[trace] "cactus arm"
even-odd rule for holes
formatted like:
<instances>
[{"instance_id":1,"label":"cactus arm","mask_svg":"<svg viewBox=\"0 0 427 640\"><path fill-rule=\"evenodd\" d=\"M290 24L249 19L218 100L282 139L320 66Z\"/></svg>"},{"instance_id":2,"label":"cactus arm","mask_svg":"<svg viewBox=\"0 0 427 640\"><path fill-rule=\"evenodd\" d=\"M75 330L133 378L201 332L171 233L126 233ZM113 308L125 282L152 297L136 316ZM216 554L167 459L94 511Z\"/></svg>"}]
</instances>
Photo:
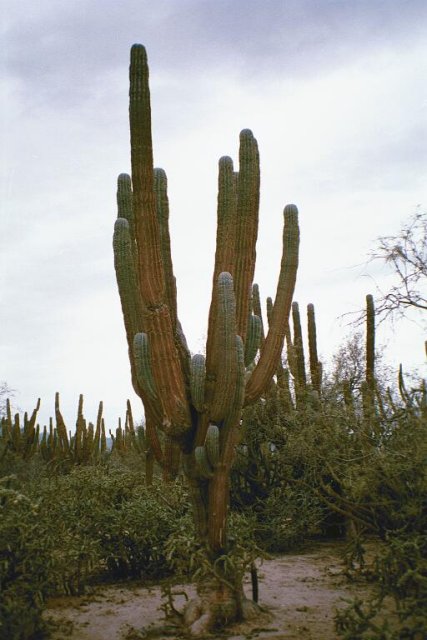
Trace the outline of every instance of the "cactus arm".
<instances>
[{"instance_id":1,"label":"cactus arm","mask_svg":"<svg viewBox=\"0 0 427 640\"><path fill-rule=\"evenodd\" d=\"M202 479L210 479L213 475L213 470L208 458L205 446L196 446L194 451L196 476Z\"/></svg>"},{"instance_id":2,"label":"cactus arm","mask_svg":"<svg viewBox=\"0 0 427 640\"><path fill-rule=\"evenodd\" d=\"M218 297L217 293L218 279L221 272L227 272L232 273L234 268L237 203L236 192L236 182L232 159L224 155L219 161L218 176L217 223L215 262L212 286L212 294L208 322L208 332L206 348L206 368L205 403L210 404L214 391L215 372L218 366L218 354L215 344L218 332L217 323L218 316L217 311ZM208 424L208 417L204 416L199 431L200 443L203 442Z\"/></svg>"},{"instance_id":3,"label":"cactus arm","mask_svg":"<svg viewBox=\"0 0 427 640\"><path fill-rule=\"evenodd\" d=\"M253 313L260 319L261 327L260 347L262 347L265 340L265 334L263 321L262 317L262 313L259 288L258 284L254 283L252 289L252 299Z\"/></svg>"},{"instance_id":4,"label":"cactus arm","mask_svg":"<svg viewBox=\"0 0 427 640\"><path fill-rule=\"evenodd\" d=\"M262 321L260 317L256 315L251 315L249 319L249 323L248 334L245 346L245 366L248 367L253 361L257 353L258 349L260 345L262 333Z\"/></svg>"},{"instance_id":5,"label":"cactus arm","mask_svg":"<svg viewBox=\"0 0 427 640\"><path fill-rule=\"evenodd\" d=\"M275 301L272 312L270 326L258 362L249 379L246 388L245 404L249 404L255 401L267 388L275 372L283 345L286 323L288 319L295 286L298 262L299 233L297 208L293 205L286 205L284 212L283 249L280 272Z\"/></svg>"},{"instance_id":6,"label":"cactus arm","mask_svg":"<svg viewBox=\"0 0 427 640\"><path fill-rule=\"evenodd\" d=\"M169 226L169 204L167 190L167 176L163 169L157 168L154 171L154 185L156 201L156 209L159 226L161 250L165 281L165 301L169 309L171 319L172 329L175 335L175 342L184 375L188 380L189 376L189 362L191 357L182 328L177 315L177 300L176 279L173 272Z\"/></svg>"},{"instance_id":7,"label":"cactus arm","mask_svg":"<svg viewBox=\"0 0 427 640\"><path fill-rule=\"evenodd\" d=\"M142 332L135 335L133 343L133 351L135 362L136 373L139 387L143 393L143 398L148 404L155 406L155 403L158 402L158 398L152 373L150 352L148 338L147 334Z\"/></svg>"},{"instance_id":8,"label":"cactus arm","mask_svg":"<svg viewBox=\"0 0 427 640\"><path fill-rule=\"evenodd\" d=\"M307 320L308 332L309 352L309 356L311 379L312 388L320 394L321 388L321 370L320 363L318 359L317 342L317 337L314 305L310 303L307 306Z\"/></svg>"},{"instance_id":9,"label":"cactus arm","mask_svg":"<svg viewBox=\"0 0 427 640\"><path fill-rule=\"evenodd\" d=\"M255 267L256 251L256 244L258 229L259 196L260 178L258 145L250 130L243 130L240 135L239 164L237 206L236 245L236 260L233 274L234 278L237 309L237 334L241 336L244 343L246 339L247 327L250 311L251 293Z\"/></svg>"},{"instance_id":10,"label":"cactus arm","mask_svg":"<svg viewBox=\"0 0 427 640\"><path fill-rule=\"evenodd\" d=\"M114 259L114 263L126 334L128 345L129 357L131 369L132 381L135 392L139 395L140 391L138 385L133 354L133 339L135 335L142 327L143 307L138 288L134 257L132 250L132 241L130 233L129 222L124 218L118 218L115 223L113 241Z\"/></svg>"},{"instance_id":11,"label":"cactus arm","mask_svg":"<svg viewBox=\"0 0 427 640\"><path fill-rule=\"evenodd\" d=\"M236 324L236 303L234 294L233 279L230 273L224 272L218 276L217 291L217 314L218 318L217 325L217 337L215 346L217 353L216 362L217 366L215 386L212 401L209 406L208 410L211 421L216 422L223 420L230 410L234 397L234 390L236 375L236 352L235 348Z\"/></svg>"},{"instance_id":12,"label":"cactus arm","mask_svg":"<svg viewBox=\"0 0 427 640\"><path fill-rule=\"evenodd\" d=\"M198 412L204 411L204 392L206 369L205 357L201 354L195 354L191 360L190 381L190 388L192 401L195 408Z\"/></svg>"},{"instance_id":13,"label":"cactus arm","mask_svg":"<svg viewBox=\"0 0 427 640\"><path fill-rule=\"evenodd\" d=\"M375 388L375 311L373 297L370 293L366 297L366 380L368 388L373 395Z\"/></svg>"},{"instance_id":14,"label":"cactus arm","mask_svg":"<svg viewBox=\"0 0 427 640\"><path fill-rule=\"evenodd\" d=\"M218 426L214 424L210 424L207 431L205 443L205 447L207 455L210 465L214 468L218 465L219 461L220 451L220 432Z\"/></svg>"},{"instance_id":15,"label":"cactus arm","mask_svg":"<svg viewBox=\"0 0 427 640\"><path fill-rule=\"evenodd\" d=\"M68 439L67 430L60 410L59 403L59 394L60 393L56 392L55 397L55 408L56 428L61 446L64 450L67 455L70 453L70 444Z\"/></svg>"},{"instance_id":16,"label":"cactus arm","mask_svg":"<svg viewBox=\"0 0 427 640\"><path fill-rule=\"evenodd\" d=\"M167 192L167 179L166 174L163 169L157 168L154 171L154 185L157 217L159 226L161 254L164 272L165 286L165 299L170 311L172 326L175 329L177 321L177 302L176 281L173 272L173 268L171 254L171 248L169 228L169 204Z\"/></svg>"},{"instance_id":17,"label":"cactus arm","mask_svg":"<svg viewBox=\"0 0 427 640\"><path fill-rule=\"evenodd\" d=\"M292 315L294 334L293 344L296 357L296 364L297 376L296 380L299 391L302 391L306 389L307 380L306 378L305 361L303 341L299 307L298 303L295 300L292 304Z\"/></svg>"},{"instance_id":18,"label":"cactus arm","mask_svg":"<svg viewBox=\"0 0 427 640\"><path fill-rule=\"evenodd\" d=\"M116 196L117 202L118 218L123 218L128 221L130 234L132 241L132 252L135 254L136 245L135 240L135 222L133 208L133 196L132 192L131 179L129 175L123 173L118 176L117 185L117 192Z\"/></svg>"},{"instance_id":19,"label":"cactus arm","mask_svg":"<svg viewBox=\"0 0 427 640\"><path fill-rule=\"evenodd\" d=\"M152 146L150 94L148 82L149 73L145 48L141 45L133 45L131 49L130 73L129 110L133 196L133 207L135 218L135 227L138 250L138 261L139 281L144 302L149 307L158 305L163 300L165 287L159 228L156 210L154 187L153 153Z\"/></svg>"}]
</instances>

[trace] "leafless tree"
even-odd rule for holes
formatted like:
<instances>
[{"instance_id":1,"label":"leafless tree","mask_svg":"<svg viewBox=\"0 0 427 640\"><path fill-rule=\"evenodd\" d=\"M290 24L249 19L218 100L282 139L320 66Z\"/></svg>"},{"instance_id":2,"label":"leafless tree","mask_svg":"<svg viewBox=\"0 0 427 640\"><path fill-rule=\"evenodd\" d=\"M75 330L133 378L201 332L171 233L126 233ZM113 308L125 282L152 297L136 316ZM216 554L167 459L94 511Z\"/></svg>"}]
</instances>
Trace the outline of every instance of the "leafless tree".
<instances>
[{"instance_id":1,"label":"leafless tree","mask_svg":"<svg viewBox=\"0 0 427 640\"><path fill-rule=\"evenodd\" d=\"M377 245L370 254L370 262L380 261L390 266L395 277L395 283L385 292L380 291L375 304L376 314L379 319L385 319L389 317L399 318L405 316L410 309L415 309L427 311L427 212L416 211L402 227L398 234L378 237Z\"/></svg>"}]
</instances>

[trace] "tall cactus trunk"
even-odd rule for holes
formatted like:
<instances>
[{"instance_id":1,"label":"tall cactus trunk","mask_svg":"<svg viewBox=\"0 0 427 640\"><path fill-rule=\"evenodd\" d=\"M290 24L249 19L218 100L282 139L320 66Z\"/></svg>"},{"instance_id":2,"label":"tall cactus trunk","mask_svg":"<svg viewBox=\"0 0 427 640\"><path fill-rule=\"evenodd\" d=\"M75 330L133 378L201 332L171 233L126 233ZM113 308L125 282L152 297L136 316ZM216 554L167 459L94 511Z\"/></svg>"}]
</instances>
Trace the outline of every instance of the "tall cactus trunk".
<instances>
[{"instance_id":1,"label":"tall cactus trunk","mask_svg":"<svg viewBox=\"0 0 427 640\"><path fill-rule=\"evenodd\" d=\"M130 118L132 178L124 173L119 176L117 198L118 212L113 241L115 266L129 352L132 385L143 401L146 419L146 434L150 451L163 470L163 479L170 480L177 475L181 457L192 497L196 532L206 549L207 558L212 564L211 579L205 579L198 586L198 598L187 606L186 619L194 635L247 615L249 609L236 575L218 573L217 557L228 554L227 523L229 504L229 477L238 440L242 408L257 400L271 388L285 339L297 273L299 239L298 212L295 205L287 205L284 210L283 249L275 301L271 306L268 333L264 334L257 289L253 282L255 266L258 222L260 168L257 142L249 129L240 133L239 172L235 172L231 158L224 157L219 160L217 238L211 303L209 315L206 357L198 353L191 358L178 317L168 223L169 211L166 173L153 167L150 100L146 51L142 45L134 45L131 50L130 79Z\"/></svg>"}]
</instances>

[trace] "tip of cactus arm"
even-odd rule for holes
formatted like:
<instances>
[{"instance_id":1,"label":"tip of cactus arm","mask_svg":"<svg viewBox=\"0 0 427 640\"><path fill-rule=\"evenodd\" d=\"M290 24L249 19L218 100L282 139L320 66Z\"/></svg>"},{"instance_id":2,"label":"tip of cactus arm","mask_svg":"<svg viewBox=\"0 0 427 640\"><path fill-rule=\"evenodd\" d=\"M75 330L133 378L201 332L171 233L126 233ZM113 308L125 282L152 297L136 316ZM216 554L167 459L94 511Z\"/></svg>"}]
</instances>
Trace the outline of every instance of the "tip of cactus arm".
<instances>
[{"instance_id":1,"label":"tip of cactus arm","mask_svg":"<svg viewBox=\"0 0 427 640\"><path fill-rule=\"evenodd\" d=\"M167 178L165 170L162 168L154 168L154 175L156 178L165 179Z\"/></svg>"},{"instance_id":2,"label":"tip of cactus arm","mask_svg":"<svg viewBox=\"0 0 427 640\"><path fill-rule=\"evenodd\" d=\"M129 229L129 223L127 219L123 218L117 218L115 222L114 229L115 233L116 232L126 229Z\"/></svg>"},{"instance_id":3,"label":"tip of cactus arm","mask_svg":"<svg viewBox=\"0 0 427 640\"><path fill-rule=\"evenodd\" d=\"M233 166L233 160L228 156L222 156L219 160L219 165L230 165L232 168Z\"/></svg>"},{"instance_id":4,"label":"tip of cactus arm","mask_svg":"<svg viewBox=\"0 0 427 640\"><path fill-rule=\"evenodd\" d=\"M146 51L145 46L139 43L134 43L131 47L131 54L137 55L141 55L146 56Z\"/></svg>"},{"instance_id":5,"label":"tip of cactus arm","mask_svg":"<svg viewBox=\"0 0 427 640\"><path fill-rule=\"evenodd\" d=\"M298 215L298 209L296 205L294 204L287 204L284 209L284 215Z\"/></svg>"},{"instance_id":6,"label":"tip of cactus arm","mask_svg":"<svg viewBox=\"0 0 427 640\"><path fill-rule=\"evenodd\" d=\"M120 173L122 174L119 174L118 179L117 178L118 183L129 183L131 182L131 178L129 174L124 173Z\"/></svg>"},{"instance_id":7,"label":"tip of cactus arm","mask_svg":"<svg viewBox=\"0 0 427 640\"><path fill-rule=\"evenodd\" d=\"M254 138L253 132L250 129L246 128L240 131L240 138Z\"/></svg>"}]
</instances>

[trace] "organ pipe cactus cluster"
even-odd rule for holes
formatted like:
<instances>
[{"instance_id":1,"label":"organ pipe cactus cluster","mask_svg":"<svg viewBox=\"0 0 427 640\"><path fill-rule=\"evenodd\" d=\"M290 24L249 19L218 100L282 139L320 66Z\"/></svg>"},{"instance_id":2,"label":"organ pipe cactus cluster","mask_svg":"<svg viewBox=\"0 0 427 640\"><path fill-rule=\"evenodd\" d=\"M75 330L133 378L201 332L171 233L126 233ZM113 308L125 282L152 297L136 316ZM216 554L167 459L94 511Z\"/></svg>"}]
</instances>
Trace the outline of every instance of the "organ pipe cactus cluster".
<instances>
[{"instance_id":1,"label":"organ pipe cactus cluster","mask_svg":"<svg viewBox=\"0 0 427 640\"><path fill-rule=\"evenodd\" d=\"M75 434L71 435L65 424L60 408L59 392L55 394L55 421L50 417L48 428L46 424L41 430L39 424L36 424L37 416L40 406L40 398L30 417L25 412L22 422L19 413L12 415L9 399L6 403L6 414L0 421L0 444L4 449L13 451L24 459L28 459L39 453L45 461L72 464L86 464L94 462L107 451L107 445L104 420L102 416L104 403L100 402L97 417L96 424L86 421L83 414L83 395L79 397ZM128 412L130 407L128 402Z\"/></svg>"},{"instance_id":2,"label":"organ pipe cactus cluster","mask_svg":"<svg viewBox=\"0 0 427 640\"><path fill-rule=\"evenodd\" d=\"M175 280L172 263L168 222L169 215L166 173L153 167L150 102L147 57L143 45L134 45L131 50L130 75L130 100L131 176L122 173L118 179L117 198L118 212L113 241L115 267L127 338L133 387L143 401L146 419L146 430L152 451L167 478L176 473L180 454L194 497L197 531L214 555L226 549L226 524L229 479L243 406L254 402L268 390L279 363L294 290L298 263L299 232L297 207L288 204L284 210L283 251L275 300L271 307L268 333L264 335L257 287L253 288L258 222L260 175L258 147L252 132L246 129L240 133L239 170L235 171L231 157L222 157L219 162L216 251L206 349L206 355L197 354L191 358L178 317Z\"/></svg>"}]
</instances>

